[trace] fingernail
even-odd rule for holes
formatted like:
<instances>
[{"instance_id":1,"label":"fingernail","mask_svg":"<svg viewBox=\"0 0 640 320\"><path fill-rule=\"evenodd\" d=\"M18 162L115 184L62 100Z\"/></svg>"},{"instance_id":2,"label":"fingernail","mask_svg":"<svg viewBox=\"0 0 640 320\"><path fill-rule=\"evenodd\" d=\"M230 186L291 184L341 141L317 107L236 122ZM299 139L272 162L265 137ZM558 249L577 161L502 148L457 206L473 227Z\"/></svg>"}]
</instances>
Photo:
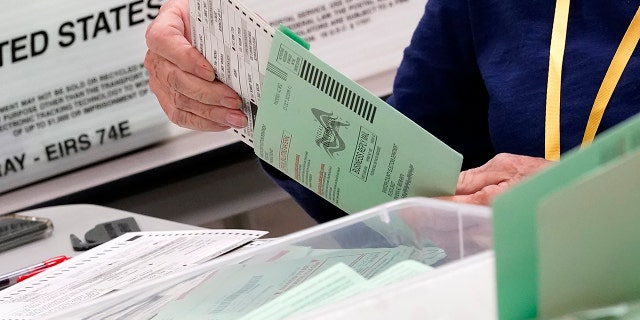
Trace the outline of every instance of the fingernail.
<instances>
[{"instance_id":1,"label":"fingernail","mask_svg":"<svg viewBox=\"0 0 640 320\"><path fill-rule=\"evenodd\" d=\"M233 127L240 128L246 127L247 125L247 120L245 116L240 114L234 113L230 113L226 115L226 120L229 125Z\"/></svg>"},{"instance_id":2,"label":"fingernail","mask_svg":"<svg viewBox=\"0 0 640 320\"><path fill-rule=\"evenodd\" d=\"M197 71L199 77L209 81L214 81L215 79L215 73L213 69L206 65L202 65Z\"/></svg>"},{"instance_id":3,"label":"fingernail","mask_svg":"<svg viewBox=\"0 0 640 320\"><path fill-rule=\"evenodd\" d=\"M241 100L236 98L227 97L220 99L220 104L225 107L232 109L240 109L241 107Z\"/></svg>"}]
</instances>

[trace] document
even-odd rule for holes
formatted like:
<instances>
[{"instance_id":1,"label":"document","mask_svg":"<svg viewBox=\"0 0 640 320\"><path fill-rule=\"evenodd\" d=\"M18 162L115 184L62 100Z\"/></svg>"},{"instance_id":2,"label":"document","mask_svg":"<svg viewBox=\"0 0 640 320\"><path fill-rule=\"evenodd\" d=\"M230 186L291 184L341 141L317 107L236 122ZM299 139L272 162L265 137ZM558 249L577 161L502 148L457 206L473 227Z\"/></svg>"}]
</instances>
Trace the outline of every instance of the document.
<instances>
[{"instance_id":1,"label":"document","mask_svg":"<svg viewBox=\"0 0 640 320\"><path fill-rule=\"evenodd\" d=\"M128 233L79 255L62 264L52 267L35 277L28 279L0 292L0 319L40 319L50 314L88 302L113 292L167 276L197 266L266 234L263 230L216 230L141 232Z\"/></svg>"},{"instance_id":2,"label":"document","mask_svg":"<svg viewBox=\"0 0 640 320\"><path fill-rule=\"evenodd\" d=\"M316 308L335 302L409 278L433 269L413 260L404 260L368 280L348 266L342 263L337 264L272 300L241 318L241 320L256 320L260 319L271 320L282 319L295 315L299 315Z\"/></svg>"},{"instance_id":3,"label":"document","mask_svg":"<svg viewBox=\"0 0 640 320\"><path fill-rule=\"evenodd\" d=\"M248 119L248 125L243 129L232 129L237 136L248 145L253 146L253 132L260 94L274 30L268 23L248 9L239 1L221 0L195 0L189 2L193 44L207 59L213 66L218 80L233 88L242 98L243 103L242 109Z\"/></svg>"},{"instance_id":4,"label":"document","mask_svg":"<svg viewBox=\"0 0 640 320\"><path fill-rule=\"evenodd\" d=\"M406 260L424 256L419 250L412 247L401 246L394 248L320 250L309 250L307 256L301 256L305 250L299 250L294 248L272 253L270 257L261 256L255 261L250 260L240 265L229 266L212 274L200 285L185 295L163 307L154 319L193 319L202 318L222 320L238 318L295 288L306 281L338 264L344 264L361 277L372 278L398 263ZM431 254L429 259L420 261L421 264L434 264L445 256L440 249L430 247L440 254ZM386 283L383 279L380 283Z\"/></svg>"},{"instance_id":5,"label":"document","mask_svg":"<svg viewBox=\"0 0 640 320\"><path fill-rule=\"evenodd\" d=\"M278 29L274 36L256 123L255 151L258 156L313 191L349 213L354 213L396 199L414 196L437 196L450 195L454 193L462 160L462 156L383 101L327 65Z\"/></svg>"},{"instance_id":6,"label":"document","mask_svg":"<svg viewBox=\"0 0 640 320\"><path fill-rule=\"evenodd\" d=\"M232 129L239 138L249 145L253 144L253 125L272 38L278 25L284 24L312 45L312 53L352 79L365 84L378 96L390 94L395 71L400 63L404 48L409 44L411 35L422 14L426 0L388 0L375 2L366 0L310 0L299 2L284 0L263 1L259 0L232 1L218 0L192 0L190 4L190 18L193 44L210 62L216 71L218 79L236 90L243 99L243 110L249 119L249 125L243 129ZM396 31L388 33L390 26Z\"/></svg>"},{"instance_id":7,"label":"document","mask_svg":"<svg viewBox=\"0 0 640 320\"><path fill-rule=\"evenodd\" d=\"M354 213L391 200L413 196L441 196L454 194L462 162L462 156L370 92L322 61L309 51L307 42L284 27L276 30L238 0L197 0L191 2L190 11L194 46L214 65L219 80L233 88L242 97L244 113L248 116L248 126L244 130L232 129L244 142L253 147L256 155L348 213ZM333 2L337 6L343 6L341 2Z\"/></svg>"}]
</instances>

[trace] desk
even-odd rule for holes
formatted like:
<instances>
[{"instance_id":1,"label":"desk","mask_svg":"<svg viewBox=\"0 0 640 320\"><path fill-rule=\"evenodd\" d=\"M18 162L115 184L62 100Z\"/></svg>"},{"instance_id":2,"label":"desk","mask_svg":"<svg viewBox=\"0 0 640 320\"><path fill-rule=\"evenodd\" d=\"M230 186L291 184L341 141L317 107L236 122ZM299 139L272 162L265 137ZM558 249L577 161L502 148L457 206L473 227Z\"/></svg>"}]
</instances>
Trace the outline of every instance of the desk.
<instances>
[{"instance_id":1,"label":"desk","mask_svg":"<svg viewBox=\"0 0 640 320\"><path fill-rule=\"evenodd\" d=\"M142 231L180 230L191 229L201 229L200 227L184 224L128 212L100 206L80 204L49 207L20 212L22 214L43 217L51 219L54 225L54 231L50 237L14 248L0 254L0 275L41 261L51 257L61 255L74 256L82 252L73 251L68 235L72 233L83 239L85 233L97 224L127 217L134 217Z\"/></svg>"}]
</instances>

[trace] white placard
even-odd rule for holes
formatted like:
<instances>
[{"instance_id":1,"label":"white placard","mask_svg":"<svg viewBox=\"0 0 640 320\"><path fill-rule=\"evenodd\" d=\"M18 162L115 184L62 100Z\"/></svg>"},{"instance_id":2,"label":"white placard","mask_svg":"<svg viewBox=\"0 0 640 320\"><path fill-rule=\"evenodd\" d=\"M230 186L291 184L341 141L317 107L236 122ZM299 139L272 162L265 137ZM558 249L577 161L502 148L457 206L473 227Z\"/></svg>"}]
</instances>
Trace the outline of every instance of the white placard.
<instances>
[{"instance_id":1,"label":"white placard","mask_svg":"<svg viewBox=\"0 0 640 320\"><path fill-rule=\"evenodd\" d=\"M0 46L0 193L160 141L181 131L167 120L148 86L148 76L143 64L146 48L144 33L148 24L158 13L162 0L108 0L93 2L74 0L41 0L31 1L5 0L2 5L6 8L1 15Z\"/></svg>"},{"instance_id":2,"label":"white placard","mask_svg":"<svg viewBox=\"0 0 640 320\"><path fill-rule=\"evenodd\" d=\"M283 24L310 43L310 51L329 65L376 94L382 95L391 93L391 78L382 80L384 84L382 88L364 85L368 78L382 77L385 72L390 71L394 74L401 60L404 48L408 46L414 30L423 14L427 0L308 0L302 1L280 0L243 0L244 5L265 19L273 26Z\"/></svg>"}]
</instances>

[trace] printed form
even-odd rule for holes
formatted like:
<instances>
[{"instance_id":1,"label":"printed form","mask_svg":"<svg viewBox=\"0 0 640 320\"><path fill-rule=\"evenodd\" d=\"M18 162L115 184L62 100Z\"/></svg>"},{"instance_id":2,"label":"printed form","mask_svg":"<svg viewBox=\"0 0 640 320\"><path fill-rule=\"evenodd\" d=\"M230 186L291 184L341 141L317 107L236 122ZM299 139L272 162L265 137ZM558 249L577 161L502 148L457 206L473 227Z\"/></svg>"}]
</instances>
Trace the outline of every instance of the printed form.
<instances>
[{"instance_id":1,"label":"printed form","mask_svg":"<svg viewBox=\"0 0 640 320\"><path fill-rule=\"evenodd\" d=\"M253 147L253 130L263 81L274 30L270 25L261 18L245 8L241 3L227 0L197 0L189 2L193 45L204 55L214 68L217 79L234 89L243 99L242 109L248 119L248 125L243 129L231 129L247 144Z\"/></svg>"},{"instance_id":2,"label":"printed form","mask_svg":"<svg viewBox=\"0 0 640 320\"><path fill-rule=\"evenodd\" d=\"M353 273L361 280L371 279L367 282L375 283L380 279L382 285L412 274L411 272L400 272L398 267L392 267L409 259L421 266L421 270L432 269L428 265L436 263L445 257L442 249L431 247L419 249L413 247L402 246L393 248L350 249L326 250L308 250L303 247L293 247L271 253L269 258L263 256L240 265L229 266L211 275L196 288L162 308L154 320L200 319L225 320L237 319L262 308L272 309L272 304L279 304L280 297L292 297L299 290L311 292L317 289L318 281L313 278L322 279L328 270L334 269L335 265L342 265L350 270L349 278L353 279ZM348 292L357 293L360 288L353 288ZM292 289L294 293L288 294ZM390 274L399 275L395 277Z\"/></svg>"},{"instance_id":3,"label":"printed form","mask_svg":"<svg viewBox=\"0 0 640 320\"><path fill-rule=\"evenodd\" d=\"M368 280L344 263L338 263L256 309L244 316L239 320L256 320L263 319L267 320L284 319L295 315L304 320L304 313L340 300L403 280L433 269L434 268L413 260L405 260L397 263L381 273Z\"/></svg>"},{"instance_id":4,"label":"printed form","mask_svg":"<svg viewBox=\"0 0 640 320\"><path fill-rule=\"evenodd\" d=\"M243 130L235 130L242 140L253 147L257 156L348 213L354 213L392 200L415 196L445 196L454 194L462 162L462 156L373 94L319 59L300 44L300 39L293 40L279 30L274 29L240 2L233 0L196 0L191 2L192 35L194 44L210 61L218 74L218 79L238 92L243 100L243 109L249 120L249 125Z\"/></svg>"},{"instance_id":5,"label":"printed form","mask_svg":"<svg viewBox=\"0 0 640 320\"><path fill-rule=\"evenodd\" d=\"M266 234L266 231L240 230L225 229L227 230L206 230L139 232L128 233L79 255L61 264L48 269L38 276L26 280L0 292L0 319L41 319L45 316L86 303L110 293L187 270L210 260Z\"/></svg>"}]
</instances>

